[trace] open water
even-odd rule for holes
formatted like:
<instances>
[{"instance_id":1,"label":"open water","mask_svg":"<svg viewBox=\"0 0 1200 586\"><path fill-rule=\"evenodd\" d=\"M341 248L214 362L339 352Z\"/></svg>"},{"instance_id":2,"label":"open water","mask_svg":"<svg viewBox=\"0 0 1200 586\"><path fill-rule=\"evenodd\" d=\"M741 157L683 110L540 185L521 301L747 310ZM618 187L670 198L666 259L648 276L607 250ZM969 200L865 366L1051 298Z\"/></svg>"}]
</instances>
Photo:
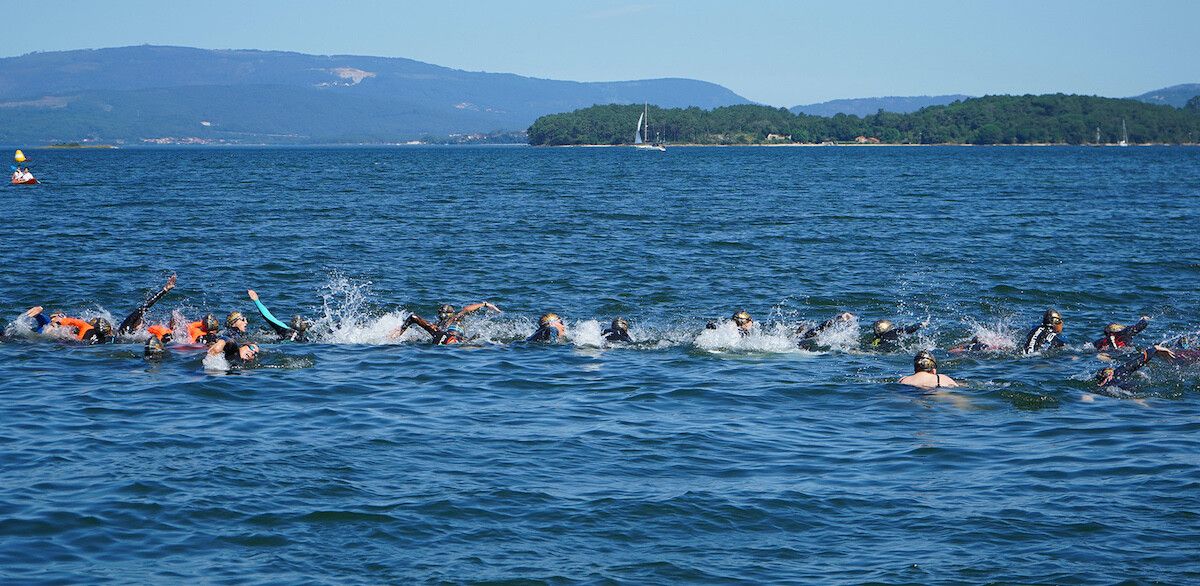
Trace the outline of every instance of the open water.
<instances>
[{"instance_id":1,"label":"open water","mask_svg":"<svg viewBox=\"0 0 1200 586\"><path fill-rule=\"evenodd\" d=\"M1200 148L1144 148L677 148L661 154L621 149L446 148L28 150L43 186L3 188L5 227L0 246L0 317L11 323L30 305L119 320L174 271L180 285L150 312L151 323L240 309L263 327L244 291L253 287L279 317L303 314L318 321L315 344L269 344L259 367L227 371L202 363L202 350L175 348L163 362L145 362L138 342L82 348L11 325L0 351L0 583L46 583L796 583L1196 583L1200 574L1200 369L1151 362L1129 398L1089 397L1091 375L1104 364L1087 345L1107 322L1154 318L1139 346L1195 329L1199 323ZM490 300L505 311L468 319L475 347L429 347L416 330L396 342L387 333L413 311L431 318L437 304ZM1010 348L1049 305L1064 313L1069 350L1022 359L1007 351L955 358L944 348L976 335ZM952 395L927 395L896 384L917 349L935 347L942 371L968 384ZM894 354L863 350L859 334L878 318L931 324ZM792 331L845 310L859 314L857 329L828 333L819 352L797 349ZM565 344L519 344L544 310L563 314L571 333ZM599 328L617 314L629 317L638 345L610 348L600 342ZM755 316L761 331L746 338L704 324L743 307Z\"/></svg>"}]
</instances>

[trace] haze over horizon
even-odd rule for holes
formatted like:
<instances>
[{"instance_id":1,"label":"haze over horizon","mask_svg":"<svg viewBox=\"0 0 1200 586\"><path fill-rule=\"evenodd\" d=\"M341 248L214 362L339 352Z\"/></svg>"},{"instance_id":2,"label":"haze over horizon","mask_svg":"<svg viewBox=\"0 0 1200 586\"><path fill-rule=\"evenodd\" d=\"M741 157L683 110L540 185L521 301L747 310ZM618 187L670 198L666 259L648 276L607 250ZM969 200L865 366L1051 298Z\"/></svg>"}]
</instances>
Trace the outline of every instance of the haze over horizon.
<instances>
[{"instance_id":1,"label":"haze over horizon","mask_svg":"<svg viewBox=\"0 0 1200 586\"><path fill-rule=\"evenodd\" d=\"M0 43L0 57L36 52L153 44L219 49L262 49L305 53L402 57L458 69L574 81L603 81L679 77L716 82L753 101L785 107L841 98L951 94L1080 93L1124 98L1165 86L1200 81L1196 38L1189 28L1200 20L1200 3L1166 0L1138 3L1069 1L1046 3L1029 1L959 3L937 0L907 4L870 1L849 6L766 1L738 4L668 0L590 4L562 4L539 0L506 7L476 0L455 3L453 10L438 4L404 5L381 2L338 4L270 0L247 6L225 0L199 5L168 5L148 0L129 0L97 4L51 1L30 6L37 14L8 32Z\"/></svg>"}]
</instances>

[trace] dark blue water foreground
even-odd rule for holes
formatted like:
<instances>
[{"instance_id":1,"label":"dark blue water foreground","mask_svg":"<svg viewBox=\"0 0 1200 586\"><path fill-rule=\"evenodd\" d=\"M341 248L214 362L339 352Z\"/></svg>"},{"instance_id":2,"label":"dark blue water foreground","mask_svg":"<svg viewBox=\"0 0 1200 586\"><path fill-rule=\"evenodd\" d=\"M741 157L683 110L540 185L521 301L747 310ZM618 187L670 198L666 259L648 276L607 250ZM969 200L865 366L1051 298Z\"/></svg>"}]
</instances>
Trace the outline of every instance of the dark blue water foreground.
<instances>
[{"instance_id":1,"label":"dark blue water foreground","mask_svg":"<svg viewBox=\"0 0 1200 586\"><path fill-rule=\"evenodd\" d=\"M323 331L314 344L268 344L261 367L229 372L205 368L200 349L177 349L163 362L145 362L138 342L87 348L21 334L0 346L0 583L404 583L446 581L666 583L1186 583L1200 581L1200 369L1151 362L1131 399L1085 398L1100 361L1087 345L1106 323L1152 316L1141 346L1199 326L1200 148L715 148L646 153L626 149L392 149L30 150L40 187L3 187L5 227L0 246L0 316L11 323L30 305L119 319L175 270L180 286L151 312L151 322L240 309L263 327L244 290L254 287L276 315L313 317ZM854 332L830 335L819 353L796 349L792 330L844 310L857 312L861 329L880 318L932 324L895 353L863 351ZM437 304L484 300L506 311L466 322L481 343L475 348L428 347L414 331L397 344L386 337L412 310L430 317ZM1018 358L1009 352L952 358L944 349L975 334L1008 346L1051 305L1063 312L1071 348L1051 356ZM924 347L935 347L943 371L969 384L951 396L928 396L894 384ZM516 344L548 309L565 316L572 340L551 347ZM704 323L744 307L764 325L761 334L742 339L724 329L702 335ZM597 332L617 313L632 320L636 347L605 348Z\"/></svg>"}]
</instances>

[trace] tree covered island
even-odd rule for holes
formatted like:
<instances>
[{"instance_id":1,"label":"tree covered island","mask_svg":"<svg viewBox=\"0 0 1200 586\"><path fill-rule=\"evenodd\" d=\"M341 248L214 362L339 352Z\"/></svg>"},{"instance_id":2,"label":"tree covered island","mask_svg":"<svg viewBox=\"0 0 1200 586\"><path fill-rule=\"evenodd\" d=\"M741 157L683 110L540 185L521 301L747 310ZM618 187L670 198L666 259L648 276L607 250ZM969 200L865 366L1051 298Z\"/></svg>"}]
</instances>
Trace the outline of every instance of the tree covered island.
<instances>
[{"instance_id":1,"label":"tree covered island","mask_svg":"<svg viewBox=\"0 0 1200 586\"><path fill-rule=\"evenodd\" d=\"M865 117L841 114L830 117L794 114L783 108L754 105L729 106L706 110L695 107L683 109L649 108L651 137L668 143L709 145L857 143L905 144L1108 144L1120 142L1127 134L1129 144L1194 144L1200 141L1200 96L1191 99L1184 108L1148 104L1134 100L1060 94L1012 96L984 96L926 108L906 115L882 111ZM631 143L642 105L602 105L538 118L527 131L530 145L619 145Z\"/></svg>"}]
</instances>

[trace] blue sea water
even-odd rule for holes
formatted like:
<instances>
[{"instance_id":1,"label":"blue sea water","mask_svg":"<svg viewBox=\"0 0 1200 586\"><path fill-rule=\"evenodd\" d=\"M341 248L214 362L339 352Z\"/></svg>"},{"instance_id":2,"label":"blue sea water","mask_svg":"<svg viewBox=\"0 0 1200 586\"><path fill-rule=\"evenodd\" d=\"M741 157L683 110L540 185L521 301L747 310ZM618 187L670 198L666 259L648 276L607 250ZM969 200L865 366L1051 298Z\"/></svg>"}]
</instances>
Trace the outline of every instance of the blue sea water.
<instances>
[{"instance_id":1,"label":"blue sea water","mask_svg":"<svg viewBox=\"0 0 1200 586\"><path fill-rule=\"evenodd\" d=\"M227 371L204 364L202 349L175 347L164 361L144 361L139 342L83 348L10 325L0 360L0 583L101 583L888 583L1180 583L1200 582L1200 368L1151 362L1128 398L1092 397L1089 379L1104 364L1088 344L1106 323L1152 316L1140 347L1198 327L1200 148L928 148L676 148L660 154L618 149L447 148L26 150L43 185L4 188L5 231L0 250L0 317L11 323L30 305L119 320L175 271L180 285L150 312L150 323L240 310L265 331L245 292L252 287L279 318L303 314L318 323L313 344L269 343L259 367ZM975 335L1010 348L1050 305L1063 312L1070 348L1047 356L1019 357L1009 351L955 357L944 350ZM439 303L499 305L466 321L472 347L430 347L416 330L395 341L387 335L413 311L430 318ZM953 393L932 396L895 384L920 348L935 348L941 371L967 384ZM891 354L862 347L861 334L881 319L931 324ZM798 349L793 331L844 310L858 314L857 326L823 335L818 351ZM553 346L520 344L545 310L565 317L569 339ZM743 308L756 317L760 331L748 337L703 326ZM637 345L608 347L598 332L616 314L629 318Z\"/></svg>"}]
</instances>

